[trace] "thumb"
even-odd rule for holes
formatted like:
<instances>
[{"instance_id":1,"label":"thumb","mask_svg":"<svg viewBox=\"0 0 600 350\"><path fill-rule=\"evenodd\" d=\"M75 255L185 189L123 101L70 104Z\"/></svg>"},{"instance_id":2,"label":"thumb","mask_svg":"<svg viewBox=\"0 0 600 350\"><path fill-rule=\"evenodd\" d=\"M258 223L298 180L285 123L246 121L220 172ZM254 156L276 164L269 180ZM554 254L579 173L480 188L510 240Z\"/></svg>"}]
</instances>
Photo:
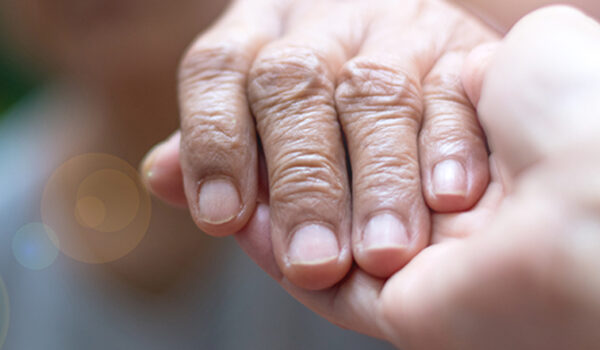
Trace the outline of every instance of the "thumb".
<instances>
[{"instance_id":1,"label":"thumb","mask_svg":"<svg viewBox=\"0 0 600 350\"><path fill-rule=\"evenodd\" d=\"M181 134L178 130L166 140L156 145L146 156L141 165L141 175L144 183L148 190L160 199L169 204L179 207L186 208L187 202L184 191L182 173L179 156Z\"/></svg>"},{"instance_id":2,"label":"thumb","mask_svg":"<svg viewBox=\"0 0 600 350\"><path fill-rule=\"evenodd\" d=\"M478 106L479 100L480 102L481 91L486 73L494 56L500 45L497 41L492 43L486 43L476 47L469 54L466 59L464 64L461 78L464 90L473 106Z\"/></svg>"},{"instance_id":3,"label":"thumb","mask_svg":"<svg viewBox=\"0 0 600 350\"><path fill-rule=\"evenodd\" d=\"M478 104L478 112L491 149L497 156L503 172L511 178L535 162L570 150L585 149L583 145L597 137L600 128L600 25L579 11L565 6L554 6L539 10L523 18L510 32L493 57L482 80L481 97ZM478 78L472 76L473 86Z\"/></svg>"}]
</instances>

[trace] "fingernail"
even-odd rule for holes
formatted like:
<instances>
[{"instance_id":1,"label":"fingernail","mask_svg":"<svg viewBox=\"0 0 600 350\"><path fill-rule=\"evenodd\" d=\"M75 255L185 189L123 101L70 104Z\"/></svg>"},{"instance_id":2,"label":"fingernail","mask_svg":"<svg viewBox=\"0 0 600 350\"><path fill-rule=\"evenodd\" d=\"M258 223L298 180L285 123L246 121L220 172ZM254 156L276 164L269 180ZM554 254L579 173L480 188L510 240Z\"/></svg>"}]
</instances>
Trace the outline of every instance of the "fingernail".
<instances>
[{"instance_id":1,"label":"fingernail","mask_svg":"<svg viewBox=\"0 0 600 350\"><path fill-rule=\"evenodd\" d=\"M409 239L407 231L404 224L395 216L391 214L380 214L370 219L370 220L365 227L363 235L363 245L367 250L375 249L398 248L407 246L409 243Z\"/></svg>"},{"instance_id":2,"label":"fingernail","mask_svg":"<svg viewBox=\"0 0 600 350\"><path fill-rule=\"evenodd\" d=\"M466 172L461 163L455 160L450 159L439 162L434 168L433 173L433 191L435 195L443 195L466 196L467 186L467 179Z\"/></svg>"},{"instance_id":3,"label":"fingernail","mask_svg":"<svg viewBox=\"0 0 600 350\"><path fill-rule=\"evenodd\" d=\"M214 225L222 224L230 221L238 215L241 209L241 202L238 191L231 181L227 179L212 179L204 182L201 187L199 193L199 217L205 222Z\"/></svg>"},{"instance_id":4,"label":"fingernail","mask_svg":"<svg viewBox=\"0 0 600 350\"><path fill-rule=\"evenodd\" d=\"M337 258L339 254L339 248L336 235L331 230L324 226L316 224L311 224L301 228L294 233L289 247L288 256L292 264L299 265L316 265L328 262Z\"/></svg>"}]
</instances>

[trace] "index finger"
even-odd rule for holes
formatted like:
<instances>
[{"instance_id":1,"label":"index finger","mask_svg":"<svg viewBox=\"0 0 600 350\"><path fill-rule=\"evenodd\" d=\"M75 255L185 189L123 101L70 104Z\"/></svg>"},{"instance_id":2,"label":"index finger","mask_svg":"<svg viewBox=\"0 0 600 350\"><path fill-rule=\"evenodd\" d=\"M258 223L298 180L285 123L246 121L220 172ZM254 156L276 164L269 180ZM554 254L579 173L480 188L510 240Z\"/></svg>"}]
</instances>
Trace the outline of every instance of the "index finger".
<instances>
[{"instance_id":1,"label":"index finger","mask_svg":"<svg viewBox=\"0 0 600 350\"><path fill-rule=\"evenodd\" d=\"M265 44L280 34L285 1L264 0L258 1L238 0L218 23L191 46L184 58L180 70L180 96L182 137L181 142L181 161L185 191L192 216L197 225L204 231L213 235L223 235L235 232L244 226L255 208L257 192L257 145L254 125L246 97L246 85L247 73L258 50Z\"/></svg>"}]
</instances>

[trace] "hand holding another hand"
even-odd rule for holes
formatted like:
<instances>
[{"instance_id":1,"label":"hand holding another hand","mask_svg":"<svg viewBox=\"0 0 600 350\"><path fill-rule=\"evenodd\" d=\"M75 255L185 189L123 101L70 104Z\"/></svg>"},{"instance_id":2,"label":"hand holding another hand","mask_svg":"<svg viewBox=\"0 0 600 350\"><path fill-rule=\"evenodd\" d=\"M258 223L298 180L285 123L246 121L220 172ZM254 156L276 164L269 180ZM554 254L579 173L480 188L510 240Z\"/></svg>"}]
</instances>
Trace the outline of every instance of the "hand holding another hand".
<instances>
[{"instance_id":1,"label":"hand holding another hand","mask_svg":"<svg viewBox=\"0 0 600 350\"><path fill-rule=\"evenodd\" d=\"M494 40L496 35L464 11L440 0L386 1L254 1L236 1L222 19L190 47L180 71L180 92L182 115L182 171L190 212L201 230L213 235L233 234L243 228L255 212L256 202L269 203L273 250L280 270L292 283L310 290L330 287L346 276L354 260L364 270L380 278L392 275L429 243L431 230L430 208L439 212L454 212L471 208L478 201L490 180L484 136L460 82L460 74L467 52L477 45ZM264 151L265 165L265 189L261 200L259 160ZM257 132L263 148L257 147Z\"/></svg>"},{"instance_id":2,"label":"hand holding another hand","mask_svg":"<svg viewBox=\"0 0 600 350\"><path fill-rule=\"evenodd\" d=\"M236 237L245 250L301 302L335 323L360 332L387 339L403 349L441 348L458 349L599 348L600 342L596 331L600 316L598 268L600 264L600 217L598 213L600 189L596 174L600 172L598 135L600 128L598 97L600 93L600 27L594 21L571 9L558 7L541 10L523 19L511 32L495 54L489 66L481 64L481 51L472 54L464 74L465 85L476 104L490 144L493 174L492 181L480 202L470 210L462 213L433 215L432 244L421 252L401 270L388 279L378 279L357 265L344 280L329 289L313 292L299 288L285 278L277 261L277 249L270 237L270 219L274 211L265 204L259 204L250 222ZM166 144L163 161L177 154L176 140ZM482 80L481 101L477 102Z\"/></svg>"}]
</instances>

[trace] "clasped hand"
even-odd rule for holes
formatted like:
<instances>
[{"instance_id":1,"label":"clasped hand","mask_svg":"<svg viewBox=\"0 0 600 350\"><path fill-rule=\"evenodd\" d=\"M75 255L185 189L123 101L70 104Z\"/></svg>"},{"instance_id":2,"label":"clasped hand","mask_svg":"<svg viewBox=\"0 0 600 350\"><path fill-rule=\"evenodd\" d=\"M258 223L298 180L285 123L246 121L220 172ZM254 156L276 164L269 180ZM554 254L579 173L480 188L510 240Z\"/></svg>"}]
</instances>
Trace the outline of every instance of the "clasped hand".
<instances>
[{"instance_id":1,"label":"clasped hand","mask_svg":"<svg viewBox=\"0 0 600 350\"><path fill-rule=\"evenodd\" d=\"M597 96L600 91L600 29L594 21L573 10L559 7L542 10L520 21L497 50L483 47L466 56L474 46L494 40L494 35L459 9L435 1L377 2L291 1L281 8L266 1L258 16L250 2L238 1L222 21L193 44L183 64L180 89L182 109L181 164L179 168L179 138L178 134L154 150L145 165L154 174L146 181L160 197L181 205L185 197L195 220L204 231L217 235L234 234L248 254L302 303L340 326L387 339L403 349L597 348L600 342L594 329L600 318L598 267L600 263L599 182L591 175L600 172L597 136L600 131ZM486 133L480 128L473 104ZM484 134L489 140L489 159ZM255 129L262 143L258 148Z\"/></svg>"}]
</instances>

